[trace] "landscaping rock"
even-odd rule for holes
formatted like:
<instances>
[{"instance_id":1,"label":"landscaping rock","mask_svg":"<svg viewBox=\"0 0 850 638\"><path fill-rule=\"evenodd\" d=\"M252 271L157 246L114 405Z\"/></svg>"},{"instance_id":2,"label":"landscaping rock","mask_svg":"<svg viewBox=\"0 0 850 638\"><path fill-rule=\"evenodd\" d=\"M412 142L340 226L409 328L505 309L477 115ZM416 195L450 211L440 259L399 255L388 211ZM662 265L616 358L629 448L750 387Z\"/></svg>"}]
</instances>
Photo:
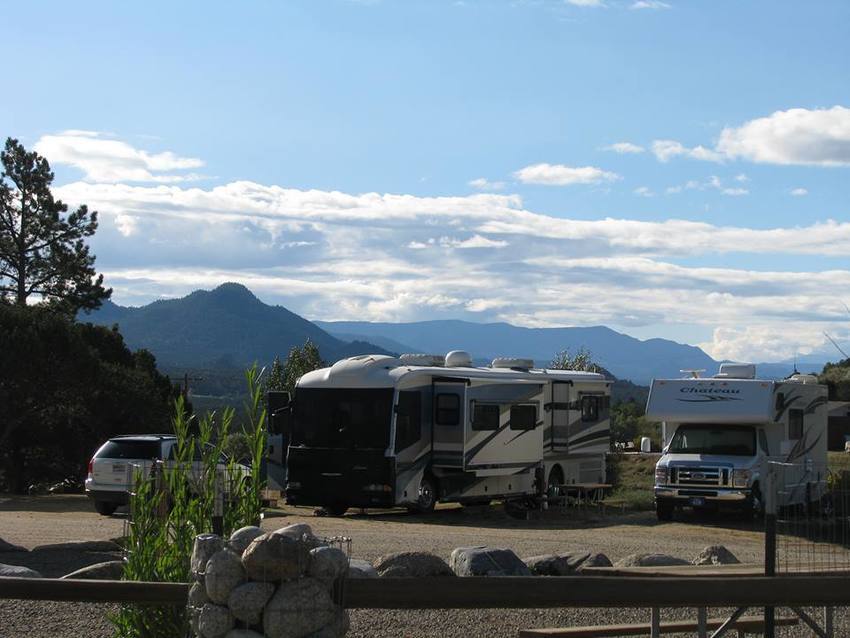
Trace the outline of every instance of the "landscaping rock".
<instances>
[{"instance_id":1,"label":"landscaping rock","mask_svg":"<svg viewBox=\"0 0 850 638\"><path fill-rule=\"evenodd\" d=\"M441 558L426 552L397 552L382 556L375 561L374 567L380 577L412 577L417 578L435 576L453 576L452 570Z\"/></svg>"},{"instance_id":2,"label":"landscaping rock","mask_svg":"<svg viewBox=\"0 0 850 638\"><path fill-rule=\"evenodd\" d=\"M191 573L195 580L203 581L205 569L208 562L211 557L224 548L224 544L223 540L220 536L212 534L202 534L195 537L190 566Z\"/></svg>"},{"instance_id":3,"label":"landscaping rock","mask_svg":"<svg viewBox=\"0 0 850 638\"><path fill-rule=\"evenodd\" d=\"M297 580L283 583L267 605L264 613L263 622L264 632L267 638L303 638L315 633L336 619L338 611L325 587L315 579L307 577Z\"/></svg>"},{"instance_id":4,"label":"landscaping rock","mask_svg":"<svg viewBox=\"0 0 850 638\"><path fill-rule=\"evenodd\" d=\"M253 540L264 533L259 527L253 526L246 526L234 531L231 535L228 542L229 547L235 552L241 556Z\"/></svg>"},{"instance_id":5,"label":"landscaping rock","mask_svg":"<svg viewBox=\"0 0 850 638\"><path fill-rule=\"evenodd\" d=\"M25 552L30 551L25 548L8 542L0 538L0 553L7 552Z\"/></svg>"},{"instance_id":6,"label":"landscaping rock","mask_svg":"<svg viewBox=\"0 0 850 638\"><path fill-rule=\"evenodd\" d=\"M348 611L339 609L337 615L337 617L330 623L319 630L309 635L309 638L339 638L347 633L350 626Z\"/></svg>"},{"instance_id":7,"label":"landscaping rock","mask_svg":"<svg viewBox=\"0 0 850 638\"><path fill-rule=\"evenodd\" d=\"M206 593L213 602L220 604L226 604L231 591L244 580L245 574L240 556L227 548L213 555L207 563L205 573L205 581Z\"/></svg>"},{"instance_id":8,"label":"landscaping rock","mask_svg":"<svg viewBox=\"0 0 850 638\"><path fill-rule=\"evenodd\" d=\"M457 548L453 551L450 557L449 563L454 573L458 576L528 576L532 574L527 565L510 549L482 547Z\"/></svg>"},{"instance_id":9,"label":"landscaping rock","mask_svg":"<svg viewBox=\"0 0 850 638\"><path fill-rule=\"evenodd\" d=\"M310 551L310 560L308 572L309 575L328 584L347 572L349 561L345 553L336 547L321 546Z\"/></svg>"},{"instance_id":10,"label":"landscaping rock","mask_svg":"<svg viewBox=\"0 0 850 638\"><path fill-rule=\"evenodd\" d=\"M720 545L714 545L704 548L696 558L691 562L695 565L712 565L735 564L741 563L736 556L724 546Z\"/></svg>"},{"instance_id":11,"label":"landscaping rock","mask_svg":"<svg viewBox=\"0 0 850 638\"><path fill-rule=\"evenodd\" d=\"M206 590L203 584L196 582L190 587L188 595L188 605L191 607L200 609L207 603L211 602L206 593Z\"/></svg>"},{"instance_id":12,"label":"landscaping rock","mask_svg":"<svg viewBox=\"0 0 850 638\"><path fill-rule=\"evenodd\" d=\"M603 553L591 552L589 556L577 567L576 571L580 573L587 568L600 567L612 567L613 565L608 556Z\"/></svg>"},{"instance_id":13,"label":"landscaping rock","mask_svg":"<svg viewBox=\"0 0 850 638\"><path fill-rule=\"evenodd\" d=\"M688 561L668 555L651 553L652 554L632 554L618 561L614 566L619 567L656 567L669 566L690 565Z\"/></svg>"},{"instance_id":14,"label":"landscaping rock","mask_svg":"<svg viewBox=\"0 0 850 638\"><path fill-rule=\"evenodd\" d=\"M14 565L8 565L0 563L0 577L32 578L43 578L42 574L35 570L26 567Z\"/></svg>"},{"instance_id":15,"label":"landscaping rock","mask_svg":"<svg viewBox=\"0 0 850 638\"><path fill-rule=\"evenodd\" d=\"M374 578L378 577L378 572L368 561L360 559L350 559L348 570L347 578Z\"/></svg>"},{"instance_id":16,"label":"landscaping rock","mask_svg":"<svg viewBox=\"0 0 850 638\"><path fill-rule=\"evenodd\" d=\"M198 629L200 634L205 638L223 638L234 626L234 620L227 607L211 604L205 604L201 610L198 619Z\"/></svg>"},{"instance_id":17,"label":"landscaping rock","mask_svg":"<svg viewBox=\"0 0 850 638\"><path fill-rule=\"evenodd\" d=\"M117 561L109 561L98 563L81 568L62 577L64 579L85 579L108 580L121 580L124 570L124 562L119 560Z\"/></svg>"},{"instance_id":18,"label":"landscaping rock","mask_svg":"<svg viewBox=\"0 0 850 638\"><path fill-rule=\"evenodd\" d=\"M71 541L54 544L43 545L35 547L32 551L36 552L45 551L79 551L102 552L119 552L123 551L121 546L114 542L106 540L100 541Z\"/></svg>"},{"instance_id":19,"label":"landscaping rock","mask_svg":"<svg viewBox=\"0 0 850 638\"><path fill-rule=\"evenodd\" d=\"M311 526L305 523L295 523L274 531L272 534L287 536L302 542L310 549L325 545L324 543L314 535Z\"/></svg>"},{"instance_id":20,"label":"landscaping rock","mask_svg":"<svg viewBox=\"0 0 850 638\"><path fill-rule=\"evenodd\" d=\"M262 620L262 613L265 606L274 593L275 587L273 583L259 582L249 582L236 587L231 591L226 603L234 617L250 625L258 625Z\"/></svg>"},{"instance_id":21,"label":"landscaping rock","mask_svg":"<svg viewBox=\"0 0 850 638\"><path fill-rule=\"evenodd\" d=\"M305 573L309 563L309 555L307 546L292 536L276 533L267 533L255 538L242 555L242 563L249 578L256 581L274 582L293 579Z\"/></svg>"}]
</instances>

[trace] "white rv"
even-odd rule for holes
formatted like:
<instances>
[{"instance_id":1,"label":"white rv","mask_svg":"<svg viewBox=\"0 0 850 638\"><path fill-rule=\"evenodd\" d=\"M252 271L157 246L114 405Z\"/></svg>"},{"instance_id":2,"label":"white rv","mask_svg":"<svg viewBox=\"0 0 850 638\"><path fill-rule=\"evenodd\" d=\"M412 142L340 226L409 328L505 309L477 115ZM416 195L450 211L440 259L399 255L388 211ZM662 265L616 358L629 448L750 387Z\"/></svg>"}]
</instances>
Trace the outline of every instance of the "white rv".
<instances>
[{"instance_id":1,"label":"white rv","mask_svg":"<svg viewBox=\"0 0 850 638\"><path fill-rule=\"evenodd\" d=\"M596 373L535 369L529 359L495 359L490 367L474 367L467 352L454 351L445 356L403 355L399 358L379 355L365 355L342 360L330 367L308 373L299 379L291 406L286 495L289 503L325 506L331 513L342 513L349 507L405 507L429 512L439 500L474 504L500 498L543 496L549 485L605 481L605 456L609 449L609 410L610 382Z\"/></svg>"},{"instance_id":2,"label":"white rv","mask_svg":"<svg viewBox=\"0 0 850 638\"><path fill-rule=\"evenodd\" d=\"M713 508L732 505L746 512L758 512L762 506L762 488L769 460L807 467L819 476L808 479L822 484L825 477L827 444L827 390L814 376L797 374L783 381L757 380L753 364L722 364L719 373L712 378L691 378L668 380L653 380L645 413L648 419L662 422L663 454L656 466L654 491L658 519L669 521L676 507ZM799 501L806 497L804 489L792 498Z\"/></svg>"}]
</instances>

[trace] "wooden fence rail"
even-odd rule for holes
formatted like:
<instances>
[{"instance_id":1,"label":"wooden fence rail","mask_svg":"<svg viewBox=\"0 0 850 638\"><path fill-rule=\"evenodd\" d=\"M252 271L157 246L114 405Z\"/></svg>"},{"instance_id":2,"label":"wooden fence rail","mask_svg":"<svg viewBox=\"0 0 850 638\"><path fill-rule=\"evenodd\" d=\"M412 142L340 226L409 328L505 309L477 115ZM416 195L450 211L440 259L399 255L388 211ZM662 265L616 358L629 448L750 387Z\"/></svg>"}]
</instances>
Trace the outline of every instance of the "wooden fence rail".
<instances>
[{"instance_id":1,"label":"wooden fence rail","mask_svg":"<svg viewBox=\"0 0 850 638\"><path fill-rule=\"evenodd\" d=\"M579 576L575 577L546 577L392 578L348 579L344 586L344 606L348 608L375 609L523 608L592 607L753 607L770 605L780 607L826 606L850 606L850 576L755 577L751 576L719 577L607 577ZM153 583L126 581L8 578L0 577L0 599L14 599L178 605L186 604L189 585L182 583Z\"/></svg>"}]
</instances>

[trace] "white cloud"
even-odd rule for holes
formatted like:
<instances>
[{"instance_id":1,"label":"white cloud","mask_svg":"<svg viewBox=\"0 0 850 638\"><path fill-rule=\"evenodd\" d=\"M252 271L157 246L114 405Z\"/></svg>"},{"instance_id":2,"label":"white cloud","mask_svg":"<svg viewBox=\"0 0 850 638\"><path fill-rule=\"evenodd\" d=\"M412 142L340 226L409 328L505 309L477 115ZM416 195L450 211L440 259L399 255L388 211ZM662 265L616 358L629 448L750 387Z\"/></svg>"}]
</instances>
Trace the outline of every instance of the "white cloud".
<instances>
[{"instance_id":1,"label":"white cloud","mask_svg":"<svg viewBox=\"0 0 850 638\"><path fill-rule=\"evenodd\" d=\"M726 187L718 176L712 175L706 181L702 182L695 180L690 180L684 184L669 187L664 191L668 194L676 194L688 190L699 190L703 191L710 188L719 191L721 194L729 196L743 196L749 194L749 190L743 187ZM746 180L739 179L742 177L747 178L743 175L739 175L732 179L742 184Z\"/></svg>"},{"instance_id":2,"label":"white cloud","mask_svg":"<svg viewBox=\"0 0 850 638\"><path fill-rule=\"evenodd\" d=\"M541 163L527 166L515 172L514 176L520 181L527 184L555 185L592 184L615 181L622 178L615 173L606 171L599 168L590 166L578 167L571 167L559 164Z\"/></svg>"},{"instance_id":3,"label":"white cloud","mask_svg":"<svg viewBox=\"0 0 850 638\"><path fill-rule=\"evenodd\" d=\"M468 185L478 190L485 191L499 191L504 189L506 185L504 181L491 181L483 177L472 180L468 182Z\"/></svg>"},{"instance_id":4,"label":"white cloud","mask_svg":"<svg viewBox=\"0 0 850 638\"><path fill-rule=\"evenodd\" d=\"M666 162L676 157L685 157L700 160L717 162L721 162L724 158L718 153L701 145L691 148L689 148L674 140L655 140L652 144L652 152L660 162Z\"/></svg>"},{"instance_id":5,"label":"white cloud","mask_svg":"<svg viewBox=\"0 0 850 638\"><path fill-rule=\"evenodd\" d=\"M611 151L620 154L637 154L642 153L646 150L643 147L630 142L619 142L603 147L602 150Z\"/></svg>"},{"instance_id":6,"label":"white cloud","mask_svg":"<svg viewBox=\"0 0 850 638\"><path fill-rule=\"evenodd\" d=\"M123 141L109 138L105 134L91 131L68 130L59 134L42 136L33 147L53 164L69 165L82 170L87 181L112 183L121 182L150 182L173 183L198 179L200 175L173 172L202 167L204 163L200 159L180 157L171 152L150 153L135 148Z\"/></svg>"},{"instance_id":7,"label":"white cloud","mask_svg":"<svg viewBox=\"0 0 850 638\"><path fill-rule=\"evenodd\" d=\"M734 180L741 183L745 183L750 181L750 179L746 174L742 173L740 173L734 177Z\"/></svg>"},{"instance_id":8,"label":"white cloud","mask_svg":"<svg viewBox=\"0 0 850 638\"><path fill-rule=\"evenodd\" d=\"M797 108L775 112L769 116L751 120L738 127L725 129L721 132L717 147L718 152L729 158L744 159L758 163L832 166L850 166L850 108L835 106L828 109L811 109Z\"/></svg>"},{"instance_id":9,"label":"white cloud","mask_svg":"<svg viewBox=\"0 0 850 638\"><path fill-rule=\"evenodd\" d=\"M788 325L787 333L777 329L775 325L750 325L742 328L726 326L714 328L711 341L697 344L717 360L750 361L755 362L785 360L799 353L808 353L822 348L825 344L823 335L805 329L806 325L797 321Z\"/></svg>"},{"instance_id":10,"label":"white cloud","mask_svg":"<svg viewBox=\"0 0 850 638\"><path fill-rule=\"evenodd\" d=\"M804 188L798 188L791 189L790 194L793 196L798 197L805 196L808 194L808 190Z\"/></svg>"},{"instance_id":11,"label":"white cloud","mask_svg":"<svg viewBox=\"0 0 850 638\"><path fill-rule=\"evenodd\" d=\"M606 6L603 0L564 0L566 4L582 7L602 7Z\"/></svg>"},{"instance_id":12,"label":"white cloud","mask_svg":"<svg viewBox=\"0 0 850 638\"><path fill-rule=\"evenodd\" d=\"M633 193L639 196L646 197L653 197L654 195L653 191L648 187L642 186L633 190Z\"/></svg>"},{"instance_id":13,"label":"white cloud","mask_svg":"<svg viewBox=\"0 0 850 638\"><path fill-rule=\"evenodd\" d=\"M671 8L671 5L660 0L638 0L631 4L629 9L638 10L643 9L658 10Z\"/></svg>"}]
</instances>

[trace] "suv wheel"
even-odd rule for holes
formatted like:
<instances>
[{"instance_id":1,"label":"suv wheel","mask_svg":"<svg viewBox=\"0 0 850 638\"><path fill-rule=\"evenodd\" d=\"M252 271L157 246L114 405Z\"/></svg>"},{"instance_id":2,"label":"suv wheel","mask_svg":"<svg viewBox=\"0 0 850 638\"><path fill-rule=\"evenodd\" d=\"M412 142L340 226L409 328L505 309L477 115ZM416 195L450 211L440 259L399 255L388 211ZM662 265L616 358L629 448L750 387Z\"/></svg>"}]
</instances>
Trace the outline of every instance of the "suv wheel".
<instances>
[{"instance_id":1,"label":"suv wheel","mask_svg":"<svg viewBox=\"0 0 850 638\"><path fill-rule=\"evenodd\" d=\"M94 503L96 511L100 514L104 516L111 516L116 510L118 506L116 503L99 500L96 500Z\"/></svg>"}]
</instances>

